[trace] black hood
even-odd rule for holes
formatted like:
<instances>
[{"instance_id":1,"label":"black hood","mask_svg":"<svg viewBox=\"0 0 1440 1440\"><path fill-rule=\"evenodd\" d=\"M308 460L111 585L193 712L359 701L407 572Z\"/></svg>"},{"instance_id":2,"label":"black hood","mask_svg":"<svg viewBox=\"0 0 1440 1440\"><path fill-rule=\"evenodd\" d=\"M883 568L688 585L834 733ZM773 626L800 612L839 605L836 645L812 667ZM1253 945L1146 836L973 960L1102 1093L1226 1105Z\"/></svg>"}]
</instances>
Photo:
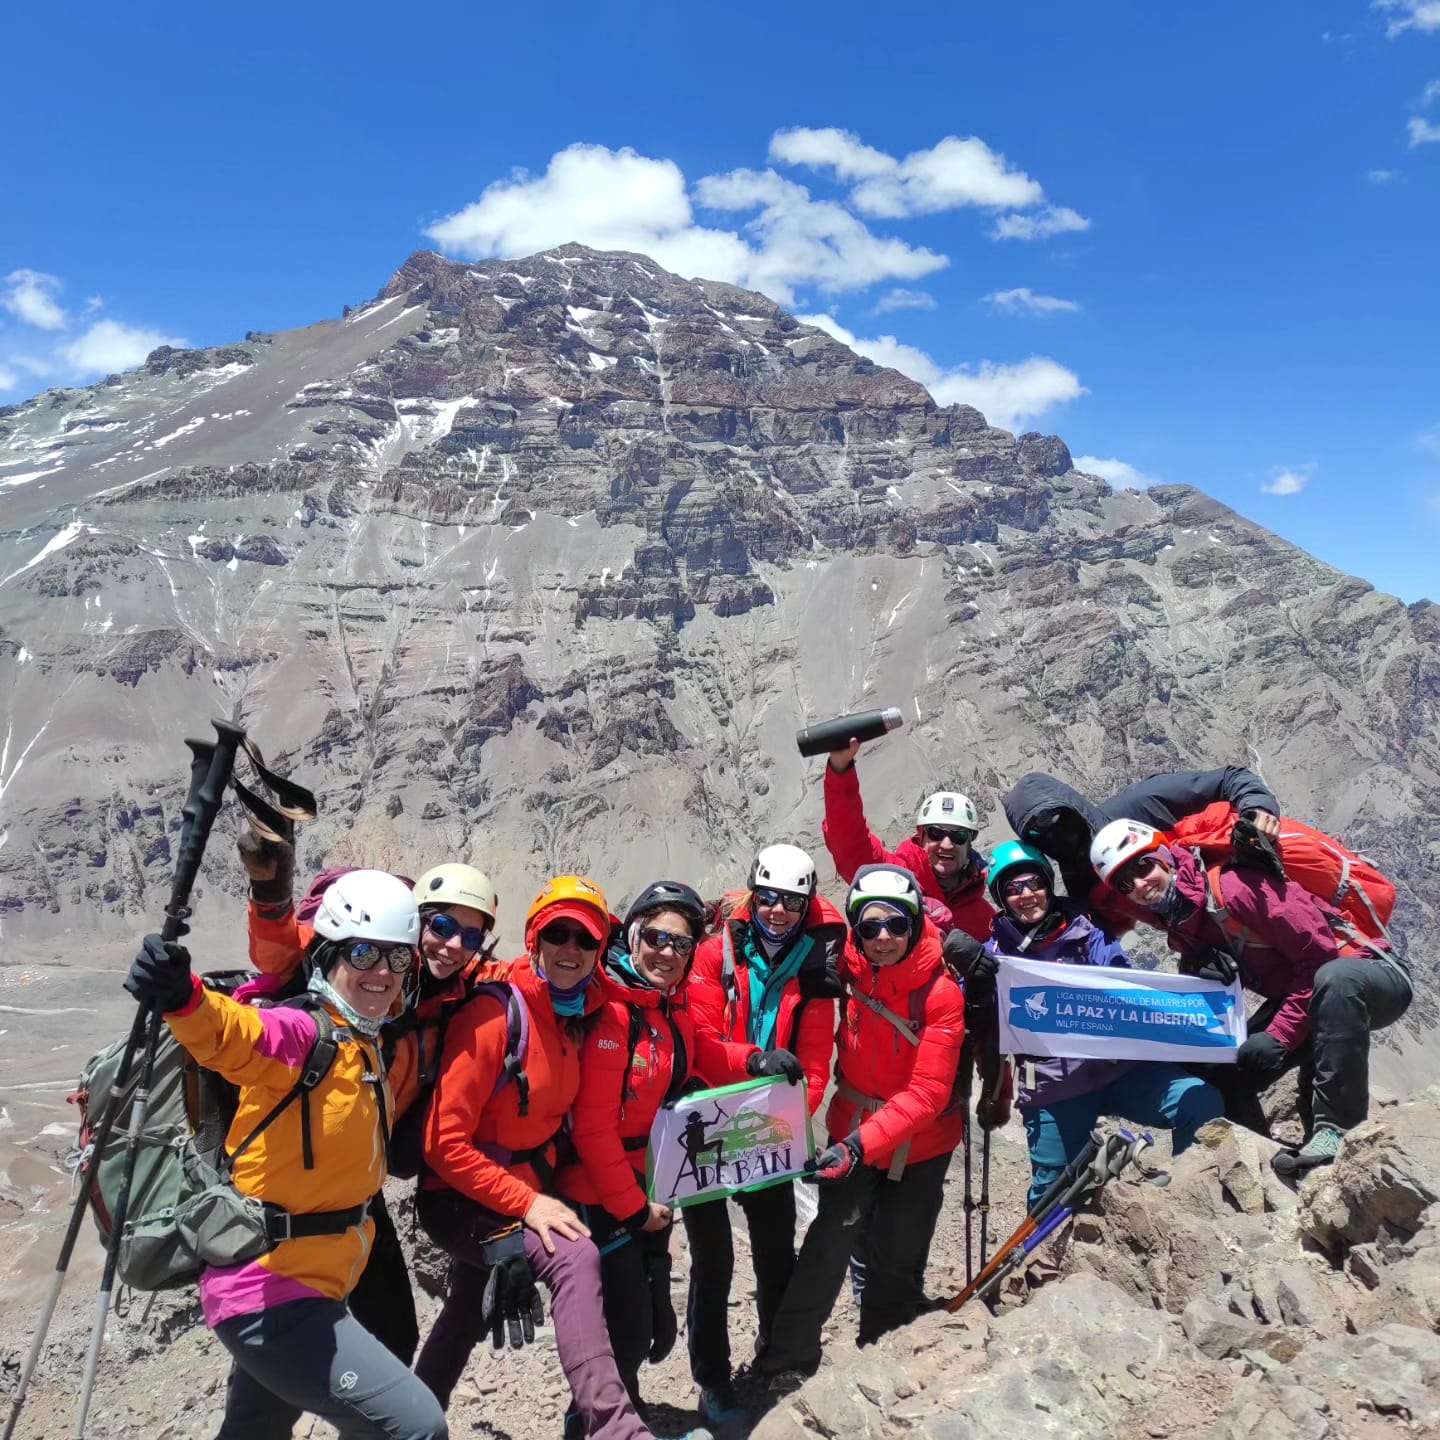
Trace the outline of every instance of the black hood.
<instances>
[{"instance_id":1,"label":"black hood","mask_svg":"<svg viewBox=\"0 0 1440 1440\"><path fill-rule=\"evenodd\" d=\"M1002 802L1007 820L1016 835L1025 841L1025 826L1036 815L1044 810L1068 809L1079 817L1088 827L1092 838L1108 821L1104 811L1073 788L1048 773L1032 772L1022 777L1004 797Z\"/></svg>"}]
</instances>

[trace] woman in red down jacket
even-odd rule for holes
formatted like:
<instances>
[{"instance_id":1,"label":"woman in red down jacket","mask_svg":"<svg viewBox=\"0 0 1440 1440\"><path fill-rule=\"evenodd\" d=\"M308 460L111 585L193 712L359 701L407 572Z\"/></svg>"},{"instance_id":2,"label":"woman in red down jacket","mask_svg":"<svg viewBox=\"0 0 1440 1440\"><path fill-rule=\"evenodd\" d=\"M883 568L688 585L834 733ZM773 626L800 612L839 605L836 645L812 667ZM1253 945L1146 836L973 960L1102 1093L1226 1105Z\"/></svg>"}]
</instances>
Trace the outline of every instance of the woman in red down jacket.
<instances>
[{"instance_id":1,"label":"woman in red down jacket","mask_svg":"<svg viewBox=\"0 0 1440 1440\"><path fill-rule=\"evenodd\" d=\"M733 1042L783 1048L795 1054L805 1072L810 1113L818 1112L829 1081L834 1048L840 961L847 937L843 916L818 895L815 862L804 850L787 843L762 848L752 866L749 887L720 930L701 944L688 985L688 1004L698 1029ZM692 1376L700 1390L700 1416L722 1435L743 1417L732 1393L728 1309L734 1264L730 1206L718 1201L684 1209L691 1264L686 1326ZM738 1193L734 1198L746 1217L756 1281L757 1357L766 1352L774 1316L794 1271L796 1214L793 1183Z\"/></svg>"},{"instance_id":2,"label":"woman in red down jacket","mask_svg":"<svg viewBox=\"0 0 1440 1440\"><path fill-rule=\"evenodd\" d=\"M572 1138L579 1162L562 1170L557 1181L561 1193L577 1204L599 1250L605 1311L619 1374L638 1407L638 1370L646 1357L658 1364L674 1344L678 1329L670 1297L670 1208L648 1200L644 1186L647 1144L653 1120L662 1105L677 1098L693 1077L712 1085L783 1073L796 1084L805 1078L796 1057L780 1050L724 1041L707 1029L697 1030L683 1001L683 988L705 921L705 905L690 886L664 880L646 888L632 905L603 963L600 983L605 1003L590 1025L581 1057L581 1084L572 1109ZM580 1433L567 1418L567 1433Z\"/></svg>"},{"instance_id":3,"label":"woman in red down jacket","mask_svg":"<svg viewBox=\"0 0 1440 1440\"><path fill-rule=\"evenodd\" d=\"M837 1091L825 1118L831 1145L817 1159L814 1179L821 1184L818 1215L807 1234L790 1284L774 1319L770 1346L759 1364L775 1389L789 1389L819 1367L822 1328L831 1313L852 1252L863 1235L868 1268L861 1304L858 1342L864 1345L915 1318L923 1302L923 1279L950 1157L962 1139L964 1119L956 1082L964 1029L963 994L944 966L939 933L926 916L920 886L908 871L889 864L864 866L855 874L845 906L852 939L842 962L846 993L837 1042Z\"/></svg>"}]
</instances>

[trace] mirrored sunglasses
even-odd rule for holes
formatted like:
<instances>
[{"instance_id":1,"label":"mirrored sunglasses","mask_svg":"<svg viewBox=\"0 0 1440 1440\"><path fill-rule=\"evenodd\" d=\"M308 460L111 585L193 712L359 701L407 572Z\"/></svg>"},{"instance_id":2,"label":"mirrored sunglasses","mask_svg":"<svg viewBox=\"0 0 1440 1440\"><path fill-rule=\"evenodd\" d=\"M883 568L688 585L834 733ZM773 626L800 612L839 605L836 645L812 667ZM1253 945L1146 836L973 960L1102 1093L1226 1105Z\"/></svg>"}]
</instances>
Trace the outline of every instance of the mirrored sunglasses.
<instances>
[{"instance_id":1,"label":"mirrored sunglasses","mask_svg":"<svg viewBox=\"0 0 1440 1440\"><path fill-rule=\"evenodd\" d=\"M910 932L910 923L905 917L896 915L882 918L862 920L856 926L856 931L863 940L872 941L879 938L882 934L897 938L908 936Z\"/></svg>"},{"instance_id":2,"label":"mirrored sunglasses","mask_svg":"<svg viewBox=\"0 0 1440 1440\"><path fill-rule=\"evenodd\" d=\"M362 972L372 970L384 960L392 973L403 974L415 963L416 953L413 947L398 945L383 945L363 940L356 940L349 943L344 950L345 959L354 968Z\"/></svg>"},{"instance_id":3,"label":"mirrored sunglasses","mask_svg":"<svg viewBox=\"0 0 1440 1440\"><path fill-rule=\"evenodd\" d=\"M1016 877L1005 882L1002 887L1003 894L1008 898L1013 898L1025 893L1048 893L1049 888L1043 877L1037 874L1029 874Z\"/></svg>"},{"instance_id":4,"label":"mirrored sunglasses","mask_svg":"<svg viewBox=\"0 0 1440 1440\"><path fill-rule=\"evenodd\" d=\"M655 926L643 926L639 932L640 938L650 947L657 950L671 949L680 959L688 958L694 951L696 942L690 935L678 934Z\"/></svg>"},{"instance_id":5,"label":"mirrored sunglasses","mask_svg":"<svg viewBox=\"0 0 1440 1440\"><path fill-rule=\"evenodd\" d=\"M538 932L538 938L550 946L560 947L570 943L583 951L592 953L600 948L600 941L588 931L579 926L557 920L547 925Z\"/></svg>"},{"instance_id":6,"label":"mirrored sunglasses","mask_svg":"<svg viewBox=\"0 0 1440 1440\"><path fill-rule=\"evenodd\" d=\"M927 825L924 832L928 840L938 843L948 838L957 849L975 839L975 832L962 827L953 827L937 825Z\"/></svg>"},{"instance_id":7,"label":"mirrored sunglasses","mask_svg":"<svg viewBox=\"0 0 1440 1440\"><path fill-rule=\"evenodd\" d=\"M1132 892L1137 881L1147 877L1162 863L1155 855L1143 855L1128 864L1120 874L1114 877L1114 887L1121 895L1127 895Z\"/></svg>"},{"instance_id":8,"label":"mirrored sunglasses","mask_svg":"<svg viewBox=\"0 0 1440 1440\"><path fill-rule=\"evenodd\" d=\"M447 943L458 936L464 949L468 951L477 951L482 948L489 932L488 927L464 926L450 914L442 911L431 914L426 921L427 929L440 940Z\"/></svg>"},{"instance_id":9,"label":"mirrored sunglasses","mask_svg":"<svg viewBox=\"0 0 1440 1440\"><path fill-rule=\"evenodd\" d=\"M757 905L767 907L782 906L787 913L800 914L808 908L809 900L807 896L765 888L756 888L755 897Z\"/></svg>"}]
</instances>

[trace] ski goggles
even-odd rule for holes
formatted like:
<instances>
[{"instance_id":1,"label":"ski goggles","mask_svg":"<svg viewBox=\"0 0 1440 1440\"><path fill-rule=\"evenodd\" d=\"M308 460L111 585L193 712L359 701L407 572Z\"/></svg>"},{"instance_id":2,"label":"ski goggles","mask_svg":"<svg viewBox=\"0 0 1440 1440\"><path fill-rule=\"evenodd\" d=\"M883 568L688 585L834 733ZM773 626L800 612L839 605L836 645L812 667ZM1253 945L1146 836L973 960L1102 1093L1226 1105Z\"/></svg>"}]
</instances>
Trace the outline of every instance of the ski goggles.
<instances>
[{"instance_id":1,"label":"ski goggles","mask_svg":"<svg viewBox=\"0 0 1440 1440\"><path fill-rule=\"evenodd\" d=\"M639 932L640 938L653 949L662 951L670 948L680 959L687 959L694 951L696 943L692 935L678 934L655 926L643 926Z\"/></svg>"},{"instance_id":2,"label":"ski goggles","mask_svg":"<svg viewBox=\"0 0 1440 1440\"><path fill-rule=\"evenodd\" d=\"M1044 877L1038 874L1025 874L1006 881L1001 888L1006 898L1015 898L1025 893L1048 893L1049 887Z\"/></svg>"},{"instance_id":3,"label":"ski goggles","mask_svg":"<svg viewBox=\"0 0 1440 1440\"><path fill-rule=\"evenodd\" d=\"M1128 895L1132 892L1137 881L1148 877L1164 863L1155 855L1143 855L1128 863L1121 872L1113 877L1113 886L1121 895Z\"/></svg>"},{"instance_id":4,"label":"ski goggles","mask_svg":"<svg viewBox=\"0 0 1440 1440\"><path fill-rule=\"evenodd\" d=\"M483 947L489 932L488 927L472 926L463 926L451 915L443 911L437 911L426 918L426 926L433 935L443 943L447 943L458 936L464 949L468 951L478 951Z\"/></svg>"},{"instance_id":5,"label":"ski goggles","mask_svg":"<svg viewBox=\"0 0 1440 1440\"><path fill-rule=\"evenodd\" d=\"M770 907L781 906L788 914L802 914L808 907L809 897L789 892L783 892L769 888L757 888L754 893L757 906Z\"/></svg>"},{"instance_id":6,"label":"ski goggles","mask_svg":"<svg viewBox=\"0 0 1440 1440\"><path fill-rule=\"evenodd\" d=\"M372 941L354 940L345 945L343 949L344 958L355 969L363 972L375 969L383 960L393 974L403 974L414 964L416 956L414 947L402 945L383 945Z\"/></svg>"},{"instance_id":7,"label":"ski goggles","mask_svg":"<svg viewBox=\"0 0 1440 1440\"><path fill-rule=\"evenodd\" d=\"M865 919L857 923L855 927L856 932L864 941L872 941L884 935L894 938L902 938L910 935L911 923L905 916L896 915L880 918Z\"/></svg>"},{"instance_id":8,"label":"ski goggles","mask_svg":"<svg viewBox=\"0 0 1440 1440\"><path fill-rule=\"evenodd\" d=\"M938 843L948 839L958 849L974 840L976 832L962 827L953 827L938 825L927 825L924 829L924 834L927 840Z\"/></svg>"},{"instance_id":9,"label":"ski goggles","mask_svg":"<svg viewBox=\"0 0 1440 1440\"><path fill-rule=\"evenodd\" d=\"M556 921L547 925L538 932L538 938L546 944L556 947L572 944L582 951L592 953L599 949L601 941L584 928L562 921Z\"/></svg>"}]
</instances>

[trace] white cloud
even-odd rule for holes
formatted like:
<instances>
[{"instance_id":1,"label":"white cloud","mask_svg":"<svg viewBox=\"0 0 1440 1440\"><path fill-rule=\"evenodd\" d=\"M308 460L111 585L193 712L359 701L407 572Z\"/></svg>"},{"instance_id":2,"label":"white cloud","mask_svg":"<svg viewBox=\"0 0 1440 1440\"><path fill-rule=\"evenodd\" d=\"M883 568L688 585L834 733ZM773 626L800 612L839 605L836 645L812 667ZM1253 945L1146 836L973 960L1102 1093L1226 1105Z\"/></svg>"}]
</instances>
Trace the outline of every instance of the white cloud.
<instances>
[{"instance_id":1,"label":"white cloud","mask_svg":"<svg viewBox=\"0 0 1440 1440\"><path fill-rule=\"evenodd\" d=\"M1386 169L1373 169L1366 172L1366 179L1371 183L1377 185L1383 185L1400 178L1398 171Z\"/></svg>"},{"instance_id":2,"label":"white cloud","mask_svg":"<svg viewBox=\"0 0 1440 1440\"><path fill-rule=\"evenodd\" d=\"M1407 124L1410 147L1414 148L1423 144L1440 143L1440 126L1419 117L1411 117Z\"/></svg>"},{"instance_id":3,"label":"white cloud","mask_svg":"<svg viewBox=\"0 0 1440 1440\"><path fill-rule=\"evenodd\" d=\"M1300 465L1288 467L1273 467L1270 473L1270 479L1260 485L1261 492L1271 495L1283 497L1299 494L1304 490L1318 467L1315 461L1310 461Z\"/></svg>"},{"instance_id":4,"label":"white cloud","mask_svg":"<svg viewBox=\"0 0 1440 1440\"><path fill-rule=\"evenodd\" d=\"M1420 104L1425 107L1440 99L1440 79L1430 81L1421 96Z\"/></svg>"},{"instance_id":5,"label":"white cloud","mask_svg":"<svg viewBox=\"0 0 1440 1440\"><path fill-rule=\"evenodd\" d=\"M57 331L65 328L68 318L63 308L55 298L62 286L59 277L27 268L14 270L5 277L5 289L0 295L0 305L28 325L48 331Z\"/></svg>"},{"instance_id":6,"label":"white cloud","mask_svg":"<svg viewBox=\"0 0 1440 1440\"><path fill-rule=\"evenodd\" d=\"M802 322L819 327L853 350L881 365L892 367L923 384L940 406L964 402L981 410L992 425L1014 431L1056 406L1088 393L1075 374L1049 357L1032 357L1013 366L984 361L977 366L942 367L925 352L888 335L868 339L857 336L826 314L798 316Z\"/></svg>"},{"instance_id":7,"label":"white cloud","mask_svg":"<svg viewBox=\"0 0 1440 1440\"><path fill-rule=\"evenodd\" d=\"M1157 478L1141 471L1129 463L1117 458L1104 458L1086 455L1074 457L1073 463L1076 470L1083 473L1100 476L1116 488L1143 488L1159 482Z\"/></svg>"},{"instance_id":8,"label":"white cloud","mask_svg":"<svg viewBox=\"0 0 1440 1440\"><path fill-rule=\"evenodd\" d=\"M599 248L640 251L682 275L710 278L759 288L783 304L793 301L795 286L814 285L829 291L854 290L888 279L914 279L947 266L947 257L896 239L877 236L840 204L813 200L808 190L772 171L741 170L704 178L694 187L697 200L711 209L760 212L744 226L754 243L733 231L696 225L684 175L674 162L643 156L632 150L578 144L556 154L542 177L521 173L488 186L479 199L425 231L446 250L477 257L526 255L572 240Z\"/></svg>"},{"instance_id":9,"label":"white cloud","mask_svg":"<svg viewBox=\"0 0 1440 1440\"><path fill-rule=\"evenodd\" d=\"M152 350L162 345L184 347L188 342L182 338L167 336L158 331L128 325L109 319L96 322L61 352L64 359L77 375L106 374L126 370L139 365Z\"/></svg>"},{"instance_id":10,"label":"white cloud","mask_svg":"<svg viewBox=\"0 0 1440 1440\"><path fill-rule=\"evenodd\" d=\"M1037 293L1026 287L992 292L983 298L997 309L1024 310L1037 314L1068 312L1078 312L1082 308L1077 302Z\"/></svg>"},{"instance_id":11,"label":"white cloud","mask_svg":"<svg viewBox=\"0 0 1440 1440\"><path fill-rule=\"evenodd\" d=\"M19 382L17 374L0 364L0 392L8 391L17 387Z\"/></svg>"},{"instance_id":12,"label":"white cloud","mask_svg":"<svg viewBox=\"0 0 1440 1440\"><path fill-rule=\"evenodd\" d=\"M1391 39L1410 29L1426 32L1440 31L1440 0L1372 0L1372 8L1392 16L1387 25L1387 34Z\"/></svg>"},{"instance_id":13,"label":"white cloud","mask_svg":"<svg viewBox=\"0 0 1440 1440\"><path fill-rule=\"evenodd\" d=\"M1044 239L1060 233L1089 230L1091 221L1071 208L1048 206L1036 215L1013 213L998 217L990 232L992 238L1029 240Z\"/></svg>"},{"instance_id":14,"label":"white cloud","mask_svg":"<svg viewBox=\"0 0 1440 1440\"><path fill-rule=\"evenodd\" d=\"M926 292L897 287L890 290L877 301L871 312L877 314L909 309L920 310L933 310L938 305L933 296Z\"/></svg>"},{"instance_id":15,"label":"white cloud","mask_svg":"<svg viewBox=\"0 0 1440 1440\"><path fill-rule=\"evenodd\" d=\"M795 128L776 132L770 141L769 158L772 162L815 169L832 168L841 180L849 181L870 178L894 171L897 163L891 156L866 145L850 132L834 128L815 129Z\"/></svg>"}]
</instances>

